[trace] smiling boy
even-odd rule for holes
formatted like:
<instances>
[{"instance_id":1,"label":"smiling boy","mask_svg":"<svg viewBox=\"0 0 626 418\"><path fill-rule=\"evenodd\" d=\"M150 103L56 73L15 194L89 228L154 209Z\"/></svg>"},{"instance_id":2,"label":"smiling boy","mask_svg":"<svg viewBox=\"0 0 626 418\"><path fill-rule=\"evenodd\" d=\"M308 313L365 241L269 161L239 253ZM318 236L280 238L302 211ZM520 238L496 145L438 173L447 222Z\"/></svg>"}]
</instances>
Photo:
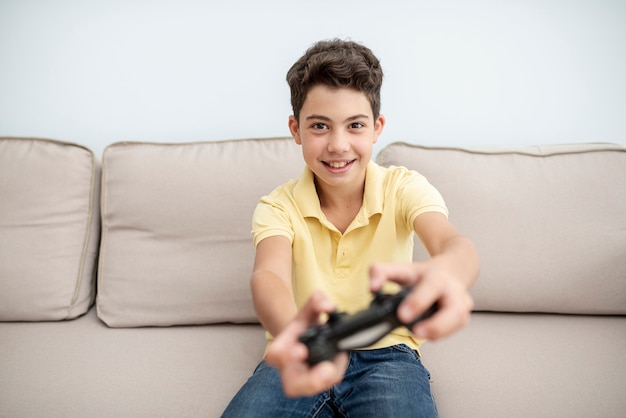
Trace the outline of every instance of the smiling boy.
<instances>
[{"instance_id":1,"label":"smiling boy","mask_svg":"<svg viewBox=\"0 0 626 418\"><path fill-rule=\"evenodd\" d=\"M385 126L385 118L380 113L380 91L383 74L378 60L368 48L350 41L333 40L320 42L313 46L288 70L287 79L291 89L293 113L287 124L296 143L301 146L306 167L300 178L280 186L259 202L253 220L253 232L256 254L251 283L254 305L260 321L267 331L269 342L265 358L231 402L223 416L304 416L394 416L437 416L427 371L422 364L418 350L424 339L442 338L464 326L469 319L472 303L468 290L478 276L478 261L473 245L448 220L444 200L422 175L401 167L384 168L372 162L373 147ZM398 328L372 346L339 355L333 360L310 367L306 364L307 350L297 337L324 314L336 309L353 312L366 308L376 290L397 291L399 286L414 285L414 289L400 306L397 316L408 323L438 300L440 308L437 314L409 330ZM416 232L431 256L427 262L412 263L413 237Z\"/></svg>"}]
</instances>

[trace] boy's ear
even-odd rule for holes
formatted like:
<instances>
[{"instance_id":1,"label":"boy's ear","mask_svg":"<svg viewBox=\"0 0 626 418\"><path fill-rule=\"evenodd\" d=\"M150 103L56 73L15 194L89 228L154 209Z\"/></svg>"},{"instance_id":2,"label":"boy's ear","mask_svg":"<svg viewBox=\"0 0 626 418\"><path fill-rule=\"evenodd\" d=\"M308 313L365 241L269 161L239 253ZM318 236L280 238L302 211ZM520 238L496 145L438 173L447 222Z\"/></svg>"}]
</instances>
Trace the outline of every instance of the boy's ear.
<instances>
[{"instance_id":1,"label":"boy's ear","mask_svg":"<svg viewBox=\"0 0 626 418\"><path fill-rule=\"evenodd\" d=\"M376 143L378 139L378 138L382 132L386 121L385 122L385 117L381 114L379 114L379 115L375 122L374 127L374 143Z\"/></svg>"},{"instance_id":2,"label":"boy's ear","mask_svg":"<svg viewBox=\"0 0 626 418\"><path fill-rule=\"evenodd\" d=\"M301 145L301 141L298 122L292 114L289 118L288 122L288 126L291 134L295 141L298 145Z\"/></svg>"}]
</instances>

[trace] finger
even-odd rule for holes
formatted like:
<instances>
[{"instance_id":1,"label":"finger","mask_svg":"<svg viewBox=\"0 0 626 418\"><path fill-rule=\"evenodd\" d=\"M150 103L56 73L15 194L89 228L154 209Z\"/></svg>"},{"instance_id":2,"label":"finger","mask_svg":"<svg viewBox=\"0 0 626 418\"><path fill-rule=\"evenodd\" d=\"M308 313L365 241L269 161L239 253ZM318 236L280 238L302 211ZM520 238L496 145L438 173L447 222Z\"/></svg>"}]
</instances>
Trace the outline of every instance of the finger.
<instances>
[{"instance_id":1,"label":"finger","mask_svg":"<svg viewBox=\"0 0 626 418\"><path fill-rule=\"evenodd\" d=\"M312 324L317 322L321 313L328 313L334 311L334 306L326 296L321 292L315 292L303 307L295 318L273 341L268 350L266 357L266 361L270 364L279 367L281 367L294 361L303 363L308 355L308 351L305 345L299 342L299 338L308 328Z\"/></svg>"},{"instance_id":2,"label":"finger","mask_svg":"<svg viewBox=\"0 0 626 418\"><path fill-rule=\"evenodd\" d=\"M290 397L309 396L319 393L336 384L337 380L337 374L334 366L329 362L323 362L308 370L304 364L295 364L285 368L281 374L281 380L283 383L283 389L286 395Z\"/></svg>"},{"instance_id":3,"label":"finger","mask_svg":"<svg viewBox=\"0 0 626 418\"><path fill-rule=\"evenodd\" d=\"M473 303L472 298L468 295L460 299L454 301L444 300L440 301L441 308L433 317L417 324L413 327L412 332L419 338L425 338L431 340L437 340L448 336L468 324L470 320Z\"/></svg>"},{"instance_id":4,"label":"finger","mask_svg":"<svg viewBox=\"0 0 626 418\"><path fill-rule=\"evenodd\" d=\"M292 367L285 368L282 373L281 379L283 383L283 389L286 395L291 397L302 396L311 396L320 393L338 383L342 380L348 364L348 357L345 353L341 353L332 361L324 361L310 368L303 364L293 364Z\"/></svg>"},{"instance_id":5,"label":"finger","mask_svg":"<svg viewBox=\"0 0 626 418\"><path fill-rule=\"evenodd\" d=\"M424 280L413 287L411 292L407 295L398 308L397 315L400 320L405 323L412 323L427 310L437 301L441 298L443 293L440 284L436 281L430 281Z\"/></svg>"},{"instance_id":6,"label":"finger","mask_svg":"<svg viewBox=\"0 0 626 418\"><path fill-rule=\"evenodd\" d=\"M386 281L392 281L403 286L405 286L417 283L420 279L422 274L422 269L420 263L375 263L370 268L370 287L373 292L380 290Z\"/></svg>"},{"instance_id":7,"label":"finger","mask_svg":"<svg viewBox=\"0 0 626 418\"><path fill-rule=\"evenodd\" d=\"M450 335L469 323L470 315L460 312L443 311L439 314L434 316L428 320L421 322L414 326L412 331L417 338L432 340L436 340L441 339Z\"/></svg>"},{"instance_id":8,"label":"finger","mask_svg":"<svg viewBox=\"0 0 626 418\"><path fill-rule=\"evenodd\" d=\"M297 337L294 338L289 335L292 327L295 330L294 335L298 335L302 334L296 324L292 324L281 333L281 335L274 340L269 347L265 357L267 363L276 367L281 368L293 363L301 363L305 361L308 355L308 351L305 345L297 341Z\"/></svg>"},{"instance_id":9,"label":"finger","mask_svg":"<svg viewBox=\"0 0 626 418\"><path fill-rule=\"evenodd\" d=\"M297 319L306 323L307 328L311 324L317 322L321 313L329 313L333 311L335 307L322 291L315 291L311 296L305 305L301 309Z\"/></svg>"}]
</instances>

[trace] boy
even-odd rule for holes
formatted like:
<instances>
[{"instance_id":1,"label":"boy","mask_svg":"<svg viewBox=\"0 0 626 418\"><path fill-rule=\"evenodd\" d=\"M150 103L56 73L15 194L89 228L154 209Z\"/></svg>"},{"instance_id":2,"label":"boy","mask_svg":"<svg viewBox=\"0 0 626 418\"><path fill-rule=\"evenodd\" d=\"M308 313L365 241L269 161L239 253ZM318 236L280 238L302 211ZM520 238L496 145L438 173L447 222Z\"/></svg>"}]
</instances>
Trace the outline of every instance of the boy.
<instances>
[{"instance_id":1,"label":"boy","mask_svg":"<svg viewBox=\"0 0 626 418\"><path fill-rule=\"evenodd\" d=\"M418 350L424 339L437 339L450 334L467 323L473 304L468 289L478 276L478 261L473 245L448 222L446 207L439 193L419 174L402 168L382 168L371 161L373 147L386 124L380 112L380 91L383 75L379 61L368 48L350 41L333 40L316 43L296 62L287 74L293 110L288 125L295 142L302 147L306 168L300 178L280 186L259 202L253 218L253 232L256 254L251 283L254 306L270 340L265 358L225 411L224 416L246 417L251 416L355 416L359 417L438 416L431 393L428 371L422 366ZM306 364L307 350L297 337L324 314L336 309L351 313L368 307L374 291L396 292L399 286L414 285L414 289L399 307L398 316L404 323L413 320L437 300L440 306L439 312L410 331L398 328L371 347L337 355L335 359L310 367ZM428 262L412 263L413 235L415 231L432 257Z\"/></svg>"}]
</instances>

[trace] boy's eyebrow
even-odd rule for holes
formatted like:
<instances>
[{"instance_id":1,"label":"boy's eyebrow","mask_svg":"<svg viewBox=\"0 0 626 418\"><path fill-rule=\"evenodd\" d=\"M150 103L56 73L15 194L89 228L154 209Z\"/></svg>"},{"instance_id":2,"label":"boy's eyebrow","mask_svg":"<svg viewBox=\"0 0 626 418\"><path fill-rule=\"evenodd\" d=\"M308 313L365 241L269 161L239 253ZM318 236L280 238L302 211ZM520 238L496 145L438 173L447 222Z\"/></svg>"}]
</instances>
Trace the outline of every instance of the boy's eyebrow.
<instances>
[{"instance_id":1,"label":"boy's eyebrow","mask_svg":"<svg viewBox=\"0 0 626 418\"><path fill-rule=\"evenodd\" d=\"M304 119L309 120L314 119L328 121L332 121L332 119L323 115L313 114L307 117ZM344 122L346 122L359 119L368 119L368 116L364 114L359 114L346 118Z\"/></svg>"},{"instance_id":2,"label":"boy's eyebrow","mask_svg":"<svg viewBox=\"0 0 626 418\"><path fill-rule=\"evenodd\" d=\"M352 116L348 118L344 121L347 121L345 122L359 119L369 119L369 117L367 115L363 114L358 114L353 116Z\"/></svg>"}]
</instances>

